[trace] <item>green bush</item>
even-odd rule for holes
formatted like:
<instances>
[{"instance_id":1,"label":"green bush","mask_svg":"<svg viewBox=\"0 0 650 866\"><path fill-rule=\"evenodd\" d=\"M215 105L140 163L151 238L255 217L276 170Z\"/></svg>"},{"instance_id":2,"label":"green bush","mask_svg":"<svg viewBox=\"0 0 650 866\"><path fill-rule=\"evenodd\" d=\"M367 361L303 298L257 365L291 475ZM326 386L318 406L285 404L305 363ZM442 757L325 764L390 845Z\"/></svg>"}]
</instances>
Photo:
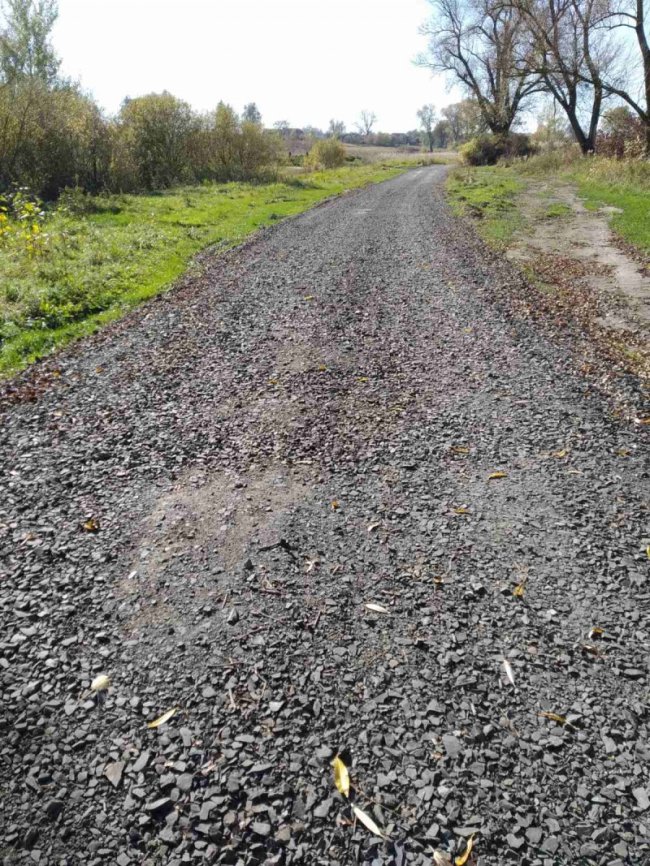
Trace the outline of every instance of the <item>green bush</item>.
<instances>
[{"instance_id":1,"label":"green bush","mask_svg":"<svg viewBox=\"0 0 650 866\"><path fill-rule=\"evenodd\" d=\"M470 165L479 166L494 165L501 159L520 158L530 156L536 153L537 149L532 143L528 135L513 133L506 135L499 135L487 134L475 137L458 149L463 161Z\"/></svg>"},{"instance_id":2,"label":"green bush","mask_svg":"<svg viewBox=\"0 0 650 866\"><path fill-rule=\"evenodd\" d=\"M305 164L314 169L321 168L327 169L340 167L346 162L346 151L344 146L337 138L329 138L317 141L312 147L305 160Z\"/></svg>"}]
</instances>

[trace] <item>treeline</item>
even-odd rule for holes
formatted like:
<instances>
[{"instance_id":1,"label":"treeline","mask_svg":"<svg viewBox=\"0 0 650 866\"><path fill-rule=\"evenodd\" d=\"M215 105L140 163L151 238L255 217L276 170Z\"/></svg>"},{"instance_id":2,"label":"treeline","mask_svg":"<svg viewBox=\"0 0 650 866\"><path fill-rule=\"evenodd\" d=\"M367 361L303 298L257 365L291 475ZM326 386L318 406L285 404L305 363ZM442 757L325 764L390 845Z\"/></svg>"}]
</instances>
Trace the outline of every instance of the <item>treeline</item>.
<instances>
[{"instance_id":1,"label":"treeline","mask_svg":"<svg viewBox=\"0 0 650 866\"><path fill-rule=\"evenodd\" d=\"M646 0L429 0L433 16L421 29L429 38L428 50L420 58L421 65L446 74L462 87L478 107L485 129L495 136L507 137L516 126L522 114L541 98L553 100L583 153L592 153L598 148L601 119L613 109L624 109L627 132L637 129L641 149L650 157L650 54Z\"/></svg>"},{"instance_id":2,"label":"treeline","mask_svg":"<svg viewBox=\"0 0 650 866\"><path fill-rule=\"evenodd\" d=\"M258 177L283 158L284 148L279 134L264 129L256 105L248 105L240 118L231 107L221 102L212 113L196 113L187 103L166 92L125 100L117 117L107 117L91 97L77 85L59 77L59 63L48 40L57 13L56 0L5 0L0 35L0 191L20 185L49 200L66 187L78 187L91 192L102 190L125 192L158 189L182 182L241 180Z\"/></svg>"}]
</instances>

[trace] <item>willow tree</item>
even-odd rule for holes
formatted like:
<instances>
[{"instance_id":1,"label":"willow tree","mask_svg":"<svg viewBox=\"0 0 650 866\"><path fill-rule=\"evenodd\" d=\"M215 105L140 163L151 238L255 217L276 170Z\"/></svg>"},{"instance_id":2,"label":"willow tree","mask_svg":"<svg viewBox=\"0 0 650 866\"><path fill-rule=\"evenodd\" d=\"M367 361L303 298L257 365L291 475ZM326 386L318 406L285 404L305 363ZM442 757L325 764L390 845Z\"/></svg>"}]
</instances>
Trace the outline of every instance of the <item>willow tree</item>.
<instances>
[{"instance_id":1,"label":"willow tree","mask_svg":"<svg viewBox=\"0 0 650 866\"><path fill-rule=\"evenodd\" d=\"M461 85L468 95L476 101L486 126L493 133L499 135L507 134L530 96L541 89L539 75L529 71L521 62L528 48L527 30L517 9L498 0L429 0L432 10L431 18L422 26L421 33L429 38L428 49L417 60L419 65L447 74L453 82Z\"/></svg>"}]
</instances>

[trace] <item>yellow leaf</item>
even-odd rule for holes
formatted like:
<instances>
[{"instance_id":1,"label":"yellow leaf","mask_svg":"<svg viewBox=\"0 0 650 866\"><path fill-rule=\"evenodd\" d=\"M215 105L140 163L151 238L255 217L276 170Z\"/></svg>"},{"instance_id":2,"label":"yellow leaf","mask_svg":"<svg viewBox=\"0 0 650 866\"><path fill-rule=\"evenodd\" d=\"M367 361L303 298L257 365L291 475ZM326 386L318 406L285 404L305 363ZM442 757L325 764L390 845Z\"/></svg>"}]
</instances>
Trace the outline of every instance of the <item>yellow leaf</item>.
<instances>
[{"instance_id":1,"label":"yellow leaf","mask_svg":"<svg viewBox=\"0 0 650 866\"><path fill-rule=\"evenodd\" d=\"M513 592L513 596L520 598L524 596L526 581L524 580L516 586Z\"/></svg>"},{"instance_id":2,"label":"yellow leaf","mask_svg":"<svg viewBox=\"0 0 650 866\"><path fill-rule=\"evenodd\" d=\"M468 447L464 446L453 446L451 450L453 453L458 454L468 454L470 449Z\"/></svg>"},{"instance_id":3,"label":"yellow leaf","mask_svg":"<svg viewBox=\"0 0 650 866\"><path fill-rule=\"evenodd\" d=\"M462 855L460 855L455 858L455 862L456 866L464 866L468 861L470 856L471 856L474 845L474 841L475 835L472 835L467 842L466 848Z\"/></svg>"},{"instance_id":4,"label":"yellow leaf","mask_svg":"<svg viewBox=\"0 0 650 866\"><path fill-rule=\"evenodd\" d=\"M331 509L335 511L339 509L340 505L340 503L336 500L335 500L331 502Z\"/></svg>"},{"instance_id":5,"label":"yellow leaf","mask_svg":"<svg viewBox=\"0 0 650 866\"><path fill-rule=\"evenodd\" d=\"M552 456L561 459L567 456L569 452L565 449L561 449L561 450L554 452L552 452Z\"/></svg>"},{"instance_id":6,"label":"yellow leaf","mask_svg":"<svg viewBox=\"0 0 650 866\"><path fill-rule=\"evenodd\" d=\"M589 639L597 639L603 636L604 630L600 627L591 627L589 634Z\"/></svg>"},{"instance_id":7,"label":"yellow leaf","mask_svg":"<svg viewBox=\"0 0 650 866\"><path fill-rule=\"evenodd\" d=\"M644 417L646 418L642 418L636 419L636 423L643 425L650 425L650 417Z\"/></svg>"},{"instance_id":8,"label":"yellow leaf","mask_svg":"<svg viewBox=\"0 0 650 866\"><path fill-rule=\"evenodd\" d=\"M622 448L617 451L617 455L620 457L629 457L631 452L628 449Z\"/></svg>"},{"instance_id":9,"label":"yellow leaf","mask_svg":"<svg viewBox=\"0 0 650 866\"><path fill-rule=\"evenodd\" d=\"M556 722L563 725L566 723L566 718L558 714L551 712L544 711L539 713L539 717L543 717Z\"/></svg>"},{"instance_id":10,"label":"yellow leaf","mask_svg":"<svg viewBox=\"0 0 650 866\"><path fill-rule=\"evenodd\" d=\"M362 376L358 377L357 376L357 381L361 383L367 383L368 381L368 377Z\"/></svg>"},{"instance_id":11,"label":"yellow leaf","mask_svg":"<svg viewBox=\"0 0 650 866\"><path fill-rule=\"evenodd\" d=\"M464 507L461 507L454 509L454 513L458 515L464 515L470 513L468 509Z\"/></svg>"},{"instance_id":12,"label":"yellow leaf","mask_svg":"<svg viewBox=\"0 0 650 866\"><path fill-rule=\"evenodd\" d=\"M276 385L278 384L278 380L274 379L269 379L268 382L272 385Z\"/></svg>"},{"instance_id":13,"label":"yellow leaf","mask_svg":"<svg viewBox=\"0 0 650 866\"><path fill-rule=\"evenodd\" d=\"M443 585L444 583L444 578L440 576L434 576L433 578L434 584L439 585Z\"/></svg>"},{"instance_id":14,"label":"yellow leaf","mask_svg":"<svg viewBox=\"0 0 650 866\"><path fill-rule=\"evenodd\" d=\"M338 755L337 755L331 763L334 771L334 783L338 791L346 798L349 796L350 782L349 773L345 764Z\"/></svg>"},{"instance_id":15,"label":"yellow leaf","mask_svg":"<svg viewBox=\"0 0 650 866\"><path fill-rule=\"evenodd\" d=\"M507 473L503 471L497 471L492 473L488 476L488 480L500 479L503 478L507 477Z\"/></svg>"},{"instance_id":16,"label":"yellow leaf","mask_svg":"<svg viewBox=\"0 0 650 866\"><path fill-rule=\"evenodd\" d=\"M320 372L324 372L327 371L327 367L324 365L319 365L318 369Z\"/></svg>"},{"instance_id":17,"label":"yellow leaf","mask_svg":"<svg viewBox=\"0 0 650 866\"><path fill-rule=\"evenodd\" d=\"M369 831L380 838L388 838L380 829L370 816L369 816L359 808L353 804L352 810L359 821L364 824Z\"/></svg>"},{"instance_id":18,"label":"yellow leaf","mask_svg":"<svg viewBox=\"0 0 650 866\"><path fill-rule=\"evenodd\" d=\"M161 716L155 720L151 722L147 723L147 727L152 728L156 728L162 725L172 718L176 713L179 707L174 707L166 712Z\"/></svg>"},{"instance_id":19,"label":"yellow leaf","mask_svg":"<svg viewBox=\"0 0 650 866\"><path fill-rule=\"evenodd\" d=\"M650 544L646 549L646 554L649 559L650 559Z\"/></svg>"},{"instance_id":20,"label":"yellow leaf","mask_svg":"<svg viewBox=\"0 0 650 866\"><path fill-rule=\"evenodd\" d=\"M93 517L87 519L83 524L83 529L88 532L96 532L100 529L99 522Z\"/></svg>"},{"instance_id":21,"label":"yellow leaf","mask_svg":"<svg viewBox=\"0 0 650 866\"><path fill-rule=\"evenodd\" d=\"M305 302L306 301L309 301L314 300L314 296L312 295L308 295L304 297Z\"/></svg>"},{"instance_id":22,"label":"yellow leaf","mask_svg":"<svg viewBox=\"0 0 650 866\"><path fill-rule=\"evenodd\" d=\"M102 674L93 679L91 686L91 691L102 691L108 689L110 685L110 679L106 674Z\"/></svg>"}]
</instances>

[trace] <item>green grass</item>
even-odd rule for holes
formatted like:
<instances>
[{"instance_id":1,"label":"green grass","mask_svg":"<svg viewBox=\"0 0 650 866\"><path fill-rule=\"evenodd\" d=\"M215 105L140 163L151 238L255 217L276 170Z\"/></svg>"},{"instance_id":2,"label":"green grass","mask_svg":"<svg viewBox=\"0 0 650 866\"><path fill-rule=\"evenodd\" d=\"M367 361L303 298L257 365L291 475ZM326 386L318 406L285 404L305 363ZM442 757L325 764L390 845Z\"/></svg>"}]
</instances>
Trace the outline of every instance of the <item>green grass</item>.
<instances>
[{"instance_id":1,"label":"green grass","mask_svg":"<svg viewBox=\"0 0 650 866\"><path fill-rule=\"evenodd\" d=\"M547 206L544 212L544 218L549 219L554 219L566 217L573 213L572 208L565 204L557 202Z\"/></svg>"},{"instance_id":2,"label":"green grass","mask_svg":"<svg viewBox=\"0 0 650 866\"><path fill-rule=\"evenodd\" d=\"M478 217L477 228L484 238L496 246L507 246L513 235L523 224L523 219L517 208L516 194L525 187L527 178L564 181L575 184L588 209L597 210L604 206L620 209L609 216L613 231L644 254L650 253L650 163L642 161L619 161L596 157L582 158L569 153L554 153L511 165L482 168L461 168L451 174L448 183L449 198L457 213ZM569 215L571 209L562 203L549 203L542 213L545 218L559 218ZM540 200L546 195L541 191Z\"/></svg>"},{"instance_id":3,"label":"green grass","mask_svg":"<svg viewBox=\"0 0 650 866\"><path fill-rule=\"evenodd\" d=\"M614 232L640 251L646 254L650 252L650 162L642 160L621 161L600 157L581 158L574 153L560 152L534 158L521 165L513 166L513 171L522 176L551 177L575 183L587 209L596 210L604 206L617 208L622 212L610 214L610 223Z\"/></svg>"},{"instance_id":4,"label":"green grass","mask_svg":"<svg viewBox=\"0 0 650 866\"><path fill-rule=\"evenodd\" d=\"M0 238L0 374L7 375L63 345L119 317L143 301L169 288L188 266L195 253L217 244L221 250L234 246L261 227L303 211L327 197L398 175L402 169L395 166L374 165L349 167L305 175L282 182L261 185L238 183L179 188L155 195L99 197L88 202L88 212L78 215L59 207L48 214L34 252L13 233Z\"/></svg>"},{"instance_id":5,"label":"green grass","mask_svg":"<svg viewBox=\"0 0 650 866\"><path fill-rule=\"evenodd\" d=\"M508 168L494 167L480 168L460 168L450 173L447 184L449 199L455 214L476 217L479 232L485 240L495 246L502 248L507 246L516 231L522 227L523 219L516 206L516 196L523 187L523 182Z\"/></svg>"}]
</instances>

